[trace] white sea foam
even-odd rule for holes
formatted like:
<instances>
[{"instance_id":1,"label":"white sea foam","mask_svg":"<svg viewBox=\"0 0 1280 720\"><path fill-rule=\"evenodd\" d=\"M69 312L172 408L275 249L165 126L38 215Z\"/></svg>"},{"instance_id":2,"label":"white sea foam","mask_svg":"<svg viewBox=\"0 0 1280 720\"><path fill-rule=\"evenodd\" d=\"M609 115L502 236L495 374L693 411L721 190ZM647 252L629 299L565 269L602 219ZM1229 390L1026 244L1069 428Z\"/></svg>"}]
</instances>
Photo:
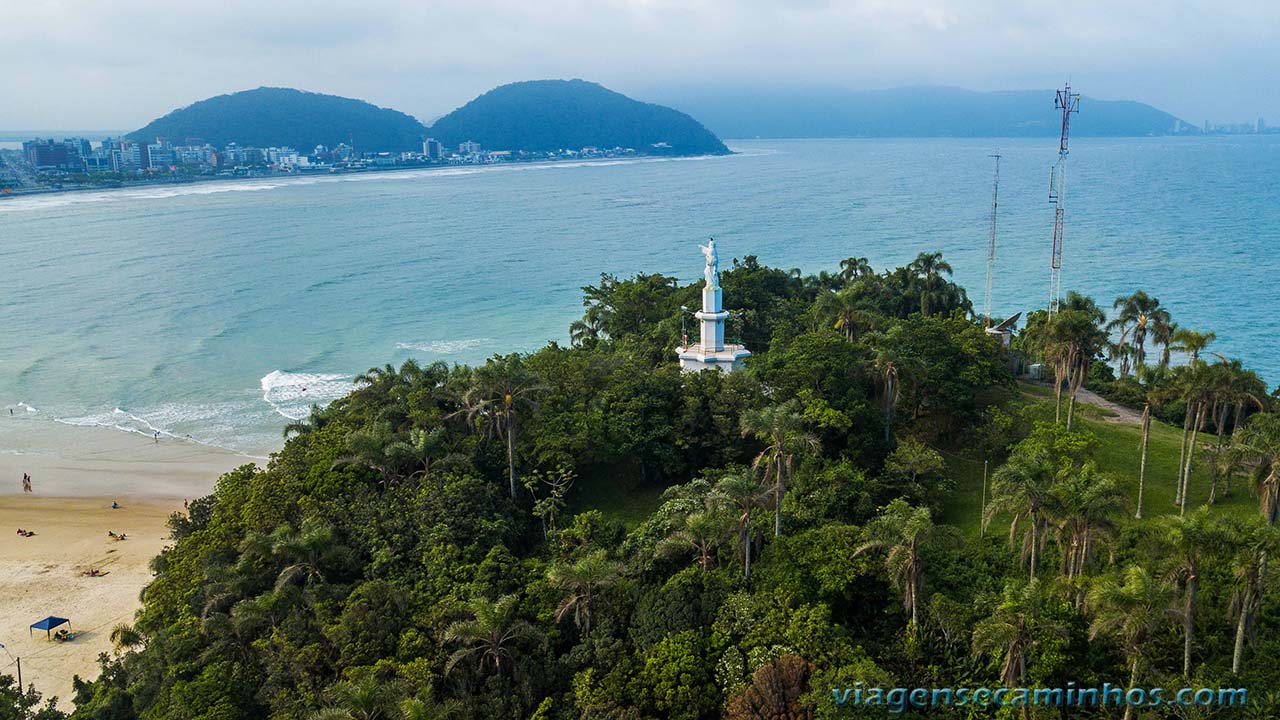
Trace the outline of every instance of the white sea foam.
<instances>
[{"instance_id":1,"label":"white sea foam","mask_svg":"<svg viewBox=\"0 0 1280 720\"><path fill-rule=\"evenodd\" d=\"M55 423L80 427L100 427L142 435L149 438L158 436L245 454L229 444L203 437L198 437L181 429L188 427L210 433L210 437L223 435L235 429L230 427L231 419L243 415L245 408L238 406L200 405L170 403L135 412L117 407L108 412L71 417L54 418Z\"/></svg>"},{"instance_id":2,"label":"white sea foam","mask_svg":"<svg viewBox=\"0 0 1280 720\"><path fill-rule=\"evenodd\" d=\"M22 408L28 413L39 413L38 409L24 402L21 401L17 403L17 407Z\"/></svg>"},{"instance_id":3,"label":"white sea foam","mask_svg":"<svg viewBox=\"0 0 1280 720\"><path fill-rule=\"evenodd\" d=\"M396 349L416 351L438 355L451 355L475 349L497 341L490 338L473 338L457 340L435 340L419 342L396 342Z\"/></svg>"},{"instance_id":4,"label":"white sea foam","mask_svg":"<svg viewBox=\"0 0 1280 720\"><path fill-rule=\"evenodd\" d=\"M351 392L355 387L350 376L324 373L298 373L276 370L261 378L262 399L279 415L292 420L300 419L307 416L313 404L322 406Z\"/></svg>"}]
</instances>

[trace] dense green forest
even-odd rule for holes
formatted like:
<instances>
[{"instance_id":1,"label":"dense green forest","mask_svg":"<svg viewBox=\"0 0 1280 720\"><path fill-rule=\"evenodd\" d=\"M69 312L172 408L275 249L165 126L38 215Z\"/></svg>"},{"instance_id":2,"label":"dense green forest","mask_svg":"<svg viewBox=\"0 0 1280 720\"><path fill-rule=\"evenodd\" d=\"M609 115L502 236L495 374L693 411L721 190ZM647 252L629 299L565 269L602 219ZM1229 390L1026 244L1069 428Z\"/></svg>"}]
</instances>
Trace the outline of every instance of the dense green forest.
<instances>
[{"instance_id":1,"label":"dense green forest","mask_svg":"<svg viewBox=\"0 0 1280 720\"><path fill-rule=\"evenodd\" d=\"M360 151L384 151L421 150L424 129L414 117L395 110L383 108L359 100L286 88L261 87L256 89L216 96L173 111L130 134L129 139L139 142L154 142L157 137L164 137L177 144L184 144L187 138L198 138L220 149L231 142L254 147L288 146L307 153L318 145L332 146L353 142Z\"/></svg>"},{"instance_id":2,"label":"dense green forest","mask_svg":"<svg viewBox=\"0 0 1280 720\"><path fill-rule=\"evenodd\" d=\"M451 147L471 139L486 148L542 152L592 146L604 148L629 147L641 153L683 155L728 154L728 150L718 138L692 117L667 107L638 101L594 83L581 80L541 80L507 84L491 90L436 121L429 132Z\"/></svg>"},{"instance_id":3,"label":"dense green forest","mask_svg":"<svg viewBox=\"0 0 1280 720\"><path fill-rule=\"evenodd\" d=\"M173 545L158 556L135 623L115 628L116 652L101 657L101 678L76 684L74 718L219 720L456 719L612 720L885 717L891 708L838 705L843 688L1136 686L1249 688L1248 709L1160 708L1131 717L1275 717L1280 677L1275 573L1280 477L1280 415L1258 376L1211 351L1212 335L1179 328L1145 292L1118 299L1109 317L1091 299L1071 294L1056 313L1033 312L1008 352L985 328L939 254L923 254L908 266L877 273L860 257L813 276L737 260L720 278L732 314L728 334L754 351L744 372L681 374L674 360L683 306L698 306L699 287L663 275L607 276L584 290L584 317L571 327L572 344L492 358L477 367L414 364L369 369L352 394L287 427L285 447L263 468L245 466L220 478L214 493L172 518ZM1066 717L1059 708L972 708L903 711L899 717ZM1136 409L1139 426L1116 424L1078 395L1089 387ZM1020 382L1009 368L1043 362L1048 385ZM1120 717L1112 711L1071 710L1070 717ZM14 685L0 682L0 695L18 699Z\"/></svg>"}]
</instances>

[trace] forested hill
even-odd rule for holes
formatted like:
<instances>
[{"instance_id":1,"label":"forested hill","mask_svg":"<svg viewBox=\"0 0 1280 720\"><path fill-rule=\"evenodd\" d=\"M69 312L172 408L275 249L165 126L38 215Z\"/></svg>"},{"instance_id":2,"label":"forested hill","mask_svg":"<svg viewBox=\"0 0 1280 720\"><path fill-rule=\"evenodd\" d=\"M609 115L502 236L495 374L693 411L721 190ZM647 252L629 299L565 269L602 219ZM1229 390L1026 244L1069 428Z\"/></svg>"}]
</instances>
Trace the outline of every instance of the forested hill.
<instances>
[{"instance_id":1,"label":"forested hill","mask_svg":"<svg viewBox=\"0 0 1280 720\"><path fill-rule=\"evenodd\" d=\"M1248 708L1187 717L1275 718L1269 690L1280 686L1280 583L1274 581L1280 550L1280 414L1259 377L1207 349L1214 336L1180 327L1159 301L1138 290L1118 303L1112 325L1095 301L1071 292L1054 315L1031 311L1012 351L1025 362L1048 362L1063 389L1058 404L1049 385L1015 382L1000 343L986 332L940 254L923 253L908 266L876 272L860 257L810 277L744 259L721 273L731 338L754 351L741 372L681 373L673 356L686 307L696 306L702 287L657 273L584 287L584 316L570 327L572 343L492 358L477 366L414 363L374 368L355 378L355 391L284 429L290 438L265 467L248 465L221 477L214 493L171 517L172 543L155 560L139 614L109 631L117 650L100 656L100 678L75 684L73 720L181 719L190 720L736 720L1025 716L1014 708L909 708L889 697L873 708L841 707L833 688L1028 688L1248 688ZM1075 402L1082 386L1153 411L1150 426L1104 422L1095 406ZM0 674L0 716L58 720L56 709L37 716L2 713L17 700L12 679ZM1072 719L1118 718L1110 708L1071 710ZM1025 717L1059 717L1058 708L1039 707Z\"/></svg>"},{"instance_id":2,"label":"forested hill","mask_svg":"<svg viewBox=\"0 0 1280 720\"><path fill-rule=\"evenodd\" d=\"M667 107L637 101L597 84L581 80L542 80L508 84L488 92L438 120L431 128L431 133L449 146L470 140L480 143L482 147L532 151L545 151L592 146L605 148L629 147L643 153L685 155L724 154L729 151L718 138L692 117Z\"/></svg>"},{"instance_id":3,"label":"forested hill","mask_svg":"<svg viewBox=\"0 0 1280 720\"><path fill-rule=\"evenodd\" d=\"M722 138L950 137L1016 137L1057 136L1061 117L1054 107L1054 90L977 92L948 87L918 87L868 91L793 88L773 89L752 87L748 89L706 88L655 91L656 99L696 116ZM1172 134L1179 121L1175 116L1140 102L1099 100L1085 96L1081 101L1079 114L1072 117L1073 136L1142 136ZM1183 121L1180 132L1195 135L1199 130Z\"/></svg>"},{"instance_id":4,"label":"forested hill","mask_svg":"<svg viewBox=\"0 0 1280 720\"><path fill-rule=\"evenodd\" d=\"M260 88L206 99L165 115L127 136L137 142L151 142L161 136L178 145L196 137L220 149L230 142L257 147L287 146L306 153L318 146L353 142L357 151L370 152L421 150L424 137L435 137L452 149L466 141L478 142L484 150L544 152L588 147L631 148L644 155L687 155L724 154L730 152L718 138L690 116L667 107L641 102L583 80L541 80L504 85L488 92L443 117L428 129L411 115L358 100L285 88Z\"/></svg>"},{"instance_id":5,"label":"forested hill","mask_svg":"<svg viewBox=\"0 0 1280 720\"><path fill-rule=\"evenodd\" d=\"M396 151L421 149L423 127L415 118L399 111L378 107L364 101L285 88L262 87L257 89L213 97L173 111L129 135L130 139L140 142L152 142L158 137L164 137L176 144L184 144L188 138L198 138L220 149L231 142L254 147L286 146L308 153L317 145L333 146L352 142L361 151Z\"/></svg>"}]
</instances>

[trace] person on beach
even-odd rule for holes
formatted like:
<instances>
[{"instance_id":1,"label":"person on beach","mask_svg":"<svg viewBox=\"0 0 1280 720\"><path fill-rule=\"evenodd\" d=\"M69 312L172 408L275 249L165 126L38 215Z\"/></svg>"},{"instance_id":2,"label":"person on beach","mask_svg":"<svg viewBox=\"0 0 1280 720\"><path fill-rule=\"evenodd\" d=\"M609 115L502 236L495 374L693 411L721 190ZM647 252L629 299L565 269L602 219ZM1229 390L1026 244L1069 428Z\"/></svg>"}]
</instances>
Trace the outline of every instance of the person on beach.
<instances>
[{"instance_id":1,"label":"person on beach","mask_svg":"<svg viewBox=\"0 0 1280 720\"><path fill-rule=\"evenodd\" d=\"M155 443L159 444L158 443L160 435L160 433L158 430L154 432L154 435Z\"/></svg>"}]
</instances>

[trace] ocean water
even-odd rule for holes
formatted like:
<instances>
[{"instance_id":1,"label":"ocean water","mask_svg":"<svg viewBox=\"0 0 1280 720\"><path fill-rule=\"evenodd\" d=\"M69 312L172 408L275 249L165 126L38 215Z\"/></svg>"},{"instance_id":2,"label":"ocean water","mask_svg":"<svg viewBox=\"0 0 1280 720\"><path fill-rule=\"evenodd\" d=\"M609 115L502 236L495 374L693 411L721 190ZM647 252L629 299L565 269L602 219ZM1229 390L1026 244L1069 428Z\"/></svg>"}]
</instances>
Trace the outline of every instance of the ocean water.
<instances>
[{"instance_id":1,"label":"ocean water","mask_svg":"<svg viewBox=\"0 0 1280 720\"><path fill-rule=\"evenodd\" d=\"M993 151L1002 154L995 307L998 316L1045 306L1053 213L1047 201L1048 169L1057 156L1052 139L735 141L731 157L461 168L358 176L250 181L40 196L0 201L0 404L29 420L167 433L260 456L278 447L283 423L347 392L355 372L409 358L471 363L497 352L535 349L550 340L566 341L568 324L581 314L580 288L607 273L664 272L692 282L702 272L697 243L715 235L723 262L752 253L773 266L834 270L845 256L866 255L878 269L907 262L922 250L941 250L980 309L985 271ZM1280 352L1276 252L1280 250L1280 137L1074 139L1070 156L1064 286L1094 295L1102 304L1140 287L1157 296L1183 326L1217 332L1216 350L1242 359L1272 383L1280 382Z\"/></svg>"}]
</instances>

